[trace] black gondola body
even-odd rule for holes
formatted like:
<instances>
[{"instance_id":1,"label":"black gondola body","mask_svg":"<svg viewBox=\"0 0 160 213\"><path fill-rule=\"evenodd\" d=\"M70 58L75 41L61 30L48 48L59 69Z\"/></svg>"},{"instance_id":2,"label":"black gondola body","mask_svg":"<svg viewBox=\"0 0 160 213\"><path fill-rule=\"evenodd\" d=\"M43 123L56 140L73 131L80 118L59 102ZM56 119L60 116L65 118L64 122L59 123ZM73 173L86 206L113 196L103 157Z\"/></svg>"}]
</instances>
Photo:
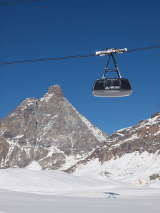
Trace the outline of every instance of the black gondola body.
<instances>
[{"instance_id":1,"label":"black gondola body","mask_svg":"<svg viewBox=\"0 0 160 213\"><path fill-rule=\"evenodd\" d=\"M97 97L122 97L131 95L132 91L131 86L128 80L129 79L121 78L103 78L96 80L93 86L93 95Z\"/></svg>"},{"instance_id":2,"label":"black gondola body","mask_svg":"<svg viewBox=\"0 0 160 213\"><path fill-rule=\"evenodd\" d=\"M116 62L115 58L113 54L110 54L108 59L106 67L105 67L103 75L101 79L97 79L94 84L93 87L92 92L93 96L100 97L122 97L131 95L132 91L132 89L129 80L125 78L122 78ZM115 72L117 75L117 77L115 78L108 77L106 76L108 72ZM110 60L111 58L114 66L114 69L110 69L108 68Z\"/></svg>"}]
</instances>

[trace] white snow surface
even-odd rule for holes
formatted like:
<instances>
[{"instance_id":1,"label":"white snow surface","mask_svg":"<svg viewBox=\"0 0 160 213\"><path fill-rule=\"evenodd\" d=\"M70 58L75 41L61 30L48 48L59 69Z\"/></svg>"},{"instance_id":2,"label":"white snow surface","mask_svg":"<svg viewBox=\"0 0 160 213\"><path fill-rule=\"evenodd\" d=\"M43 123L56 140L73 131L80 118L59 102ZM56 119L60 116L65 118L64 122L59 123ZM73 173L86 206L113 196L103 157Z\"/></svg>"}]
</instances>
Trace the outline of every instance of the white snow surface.
<instances>
[{"instance_id":1,"label":"white snow surface","mask_svg":"<svg viewBox=\"0 0 160 213\"><path fill-rule=\"evenodd\" d=\"M133 213L137 212L144 213L160 213L160 207L159 201L160 195L160 185L158 181L146 184L136 184L130 183L134 174L129 174L129 167L133 169L132 164L133 164L132 160L137 159L134 165L139 165L142 169L141 175L144 171L147 175L158 170L159 159L158 155L153 156L146 153L140 156L136 152L134 156L126 156L116 161L111 161L102 165L100 165L96 160L91 162L84 167L80 168L73 174L67 174L60 171L46 170L42 170L37 162L34 162L26 168L18 168L0 169L0 213L36 213L53 213L51 212L60 213L95 213L99 212L104 213L108 212L115 213ZM112 172L115 176L111 175L111 176L104 175L103 171ZM116 193L115 198L108 196L111 193ZM138 174L136 166L134 172ZM148 158L146 164L143 162ZM148 169L144 168L148 165ZM154 164L151 168L151 164Z\"/></svg>"},{"instance_id":2,"label":"white snow surface","mask_svg":"<svg viewBox=\"0 0 160 213\"><path fill-rule=\"evenodd\" d=\"M33 161L33 162L26 167L26 168L34 171L38 171L42 169L39 163L35 161Z\"/></svg>"},{"instance_id":3,"label":"white snow surface","mask_svg":"<svg viewBox=\"0 0 160 213\"><path fill-rule=\"evenodd\" d=\"M87 197L69 197L55 196L51 195L51 196L31 194L19 192L13 192L4 190L0 190L0 213L98 213L96 212L105 213L160 213L159 195L148 195L136 196L140 192L138 191L135 193L134 189L130 191L132 195L124 197L120 195L117 199L108 199L107 196L99 197L85 198ZM123 190L122 193L123 195Z\"/></svg>"},{"instance_id":4,"label":"white snow surface","mask_svg":"<svg viewBox=\"0 0 160 213\"><path fill-rule=\"evenodd\" d=\"M28 168L22 169L15 168L3 169L0 170L0 189L7 190L22 192L26 192L39 194L54 195L63 195L67 194L93 190L93 185L95 189L103 188L107 185L106 184L105 182L100 180L92 179L86 177L82 178L83 177L77 177L60 171L46 170L39 170L34 168L36 167L34 162L34 166Z\"/></svg>"},{"instance_id":5,"label":"white snow surface","mask_svg":"<svg viewBox=\"0 0 160 213\"><path fill-rule=\"evenodd\" d=\"M120 181L120 182L125 184L140 185L150 184L154 185L157 181L156 179L153 183L150 179L150 175L151 176L155 174L159 174L160 176L160 155L158 155L158 153L151 154L153 153L144 152L140 154L139 152L133 152L135 153L130 153L126 154L119 158L115 159L113 159L102 164L100 163L98 159L95 159L84 165L79 166L74 173L74 175L81 176L92 177L96 177L96 178L105 180L107 177L110 178L115 181ZM157 187L160 187L160 181L158 180L159 185L158 183Z\"/></svg>"}]
</instances>

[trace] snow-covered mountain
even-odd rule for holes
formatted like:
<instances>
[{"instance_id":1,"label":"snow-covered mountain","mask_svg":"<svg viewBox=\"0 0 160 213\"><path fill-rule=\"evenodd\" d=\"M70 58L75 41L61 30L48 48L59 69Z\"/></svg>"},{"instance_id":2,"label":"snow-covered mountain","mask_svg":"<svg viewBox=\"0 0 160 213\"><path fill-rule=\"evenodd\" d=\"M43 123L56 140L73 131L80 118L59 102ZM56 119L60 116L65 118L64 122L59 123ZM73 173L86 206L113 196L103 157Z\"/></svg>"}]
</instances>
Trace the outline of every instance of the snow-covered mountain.
<instances>
[{"instance_id":1,"label":"snow-covered mountain","mask_svg":"<svg viewBox=\"0 0 160 213\"><path fill-rule=\"evenodd\" d=\"M134 153L127 153L122 156L118 158L114 158L103 163L100 162L98 158L93 159L84 164L79 164L74 170L73 174L77 176L79 176L91 178L97 178L102 180L107 179L105 180L111 179L111 180L119 182L123 184L135 186L142 185L147 185L145 184L155 187L160 186L160 155L156 153L151 153L145 152L141 153L137 152L132 152Z\"/></svg>"},{"instance_id":2,"label":"snow-covered mountain","mask_svg":"<svg viewBox=\"0 0 160 213\"><path fill-rule=\"evenodd\" d=\"M159 167L160 159L160 113L157 113L147 120L141 121L136 125L120 130L109 136L104 133L92 124L74 108L64 96L62 90L57 84L49 88L47 93L41 99L29 98L25 100L7 117L0 121L0 168L15 167L25 167L34 161L38 162L42 169L58 169L78 175L90 176L102 179L105 178L119 179L123 182L136 184L149 183L160 180L160 171Z\"/></svg>"},{"instance_id":3,"label":"snow-covered mountain","mask_svg":"<svg viewBox=\"0 0 160 213\"><path fill-rule=\"evenodd\" d=\"M47 93L41 99L29 98L25 100L6 118L0 121L0 168L15 167L24 167L28 165L33 161L38 161L42 168L46 168L57 169L62 168L66 169L76 163L80 159L88 156L91 151L101 144L107 139L107 135L93 125L76 110L63 95L61 88L57 84L49 88Z\"/></svg>"},{"instance_id":4,"label":"snow-covered mountain","mask_svg":"<svg viewBox=\"0 0 160 213\"><path fill-rule=\"evenodd\" d=\"M125 182L136 184L150 183L154 180L160 180L160 142L160 113L157 113L148 119L140 122L136 125L131 127L120 130L116 132L108 138L107 143L97 148L86 158L78 162L73 166L66 171L73 172L78 175L87 175L99 177L105 176L114 178L115 179L120 179Z\"/></svg>"}]
</instances>

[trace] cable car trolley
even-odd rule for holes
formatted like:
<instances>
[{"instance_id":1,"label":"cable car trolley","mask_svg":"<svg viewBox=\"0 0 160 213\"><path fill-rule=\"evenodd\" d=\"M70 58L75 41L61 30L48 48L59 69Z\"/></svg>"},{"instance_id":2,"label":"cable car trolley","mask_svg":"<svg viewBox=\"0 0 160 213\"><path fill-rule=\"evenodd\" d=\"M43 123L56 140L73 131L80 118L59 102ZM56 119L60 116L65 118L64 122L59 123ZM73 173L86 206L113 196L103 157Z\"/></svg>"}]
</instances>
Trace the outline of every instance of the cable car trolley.
<instances>
[{"instance_id":1,"label":"cable car trolley","mask_svg":"<svg viewBox=\"0 0 160 213\"><path fill-rule=\"evenodd\" d=\"M92 92L93 96L100 97L121 97L128 96L132 93L132 89L129 80L125 78L122 78L121 74L118 67L114 54L118 53L122 53L127 51L127 49L125 48L123 49L109 49L96 52L96 55L101 56L107 55L108 58L106 66L105 66L103 74L101 78L96 80L93 86ZM114 77L110 77L108 76L110 72L115 73L116 76ZM110 65L112 65L111 69L110 66Z\"/></svg>"}]
</instances>

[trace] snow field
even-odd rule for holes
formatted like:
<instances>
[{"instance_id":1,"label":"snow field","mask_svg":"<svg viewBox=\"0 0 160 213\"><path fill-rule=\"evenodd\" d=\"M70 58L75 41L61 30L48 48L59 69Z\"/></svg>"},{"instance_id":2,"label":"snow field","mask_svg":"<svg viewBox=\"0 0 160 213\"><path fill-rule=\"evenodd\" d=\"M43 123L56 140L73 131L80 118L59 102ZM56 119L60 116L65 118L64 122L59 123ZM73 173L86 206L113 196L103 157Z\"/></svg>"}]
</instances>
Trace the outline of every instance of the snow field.
<instances>
[{"instance_id":1,"label":"snow field","mask_svg":"<svg viewBox=\"0 0 160 213\"><path fill-rule=\"evenodd\" d=\"M102 164L96 159L92 161L91 160L88 164L79 166L74 173L74 175L79 176L95 177L99 179L104 180L107 178L111 178L112 180L117 181L126 185L126 184L136 186L145 185L147 184L152 186L157 185L155 186L160 188L160 181L158 180L150 180L150 176L154 174L160 174L160 157L157 153L151 154L153 153L144 152L140 154L138 153L140 152L133 152L135 153L130 153L126 154L119 158L115 159L113 159Z\"/></svg>"},{"instance_id":2,"label":"snow field","mask_svg":"<svg viewBox=\"0 0 160 213\"><path fill-rule=\"evenodd\" d=\"M129 176L121 175L122 174L112 161L108 162L110 164L105 164L101 166L95 160L91 163L82 168L82 167L77 170L74 175L65 173L60 171L42 170L38 163L34 162L26 168L22 169L17 168L3 169L0 170L0 213L43 213L83 213L98 213L96 212L104 213L108 212L115 213L158 213L160 212L160 206L159 202L160 196L160 191L159 187L146 184L132 185L123 181L129 180ZM127 162L131 160L133 156L126 156L118 162L120 168L126 167ZM108 172L108 168L112 168L112 172L116 172L116 178L104 176L103 171L104 167ZM110 198L105 194L109 192L120 194L115 198ZM158 162L157 158L157 164L153 165L157 169ZM123 163L119 163L123 159ZM155 183L159 186L158 182Z\"/></svg>"}]
</instances>

